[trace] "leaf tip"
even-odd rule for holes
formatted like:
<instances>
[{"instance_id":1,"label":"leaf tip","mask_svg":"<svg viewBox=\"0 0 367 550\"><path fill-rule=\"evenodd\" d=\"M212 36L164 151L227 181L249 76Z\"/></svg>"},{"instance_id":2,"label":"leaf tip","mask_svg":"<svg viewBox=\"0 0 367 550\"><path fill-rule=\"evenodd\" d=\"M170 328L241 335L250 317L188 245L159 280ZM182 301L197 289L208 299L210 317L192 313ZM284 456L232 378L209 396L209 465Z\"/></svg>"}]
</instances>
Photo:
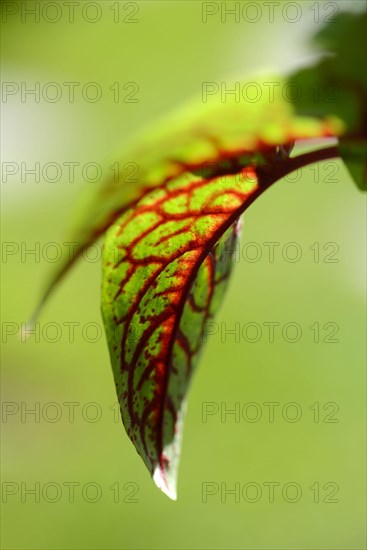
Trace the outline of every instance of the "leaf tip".
<instances>
[{"instance_id":1,"label":"leaf tip","mask_svg":"<svg viewBox=\"0 0 367 550\"><path fill-rule=\"evenodd\" d=\"M157 466L153 474L153 480L158 488L172 500L177 501L176 481L170 477L169 481L167 480L166 471L162 470L161 466Z\"/></svg>"}]
</instances>

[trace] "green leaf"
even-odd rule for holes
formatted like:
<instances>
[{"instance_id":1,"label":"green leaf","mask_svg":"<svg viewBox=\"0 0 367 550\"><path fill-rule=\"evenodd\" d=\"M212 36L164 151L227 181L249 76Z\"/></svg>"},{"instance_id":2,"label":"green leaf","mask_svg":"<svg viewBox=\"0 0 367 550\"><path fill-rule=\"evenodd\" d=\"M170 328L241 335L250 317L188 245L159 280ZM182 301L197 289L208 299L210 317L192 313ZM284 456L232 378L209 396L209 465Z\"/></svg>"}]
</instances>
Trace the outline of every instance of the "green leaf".
<instances>
[{"instance_id":1,"label":"green leaf","mask_svg":"<svg viewBox=\"0 0 367 550\"><path fill-rule=\"evenodd\" d=\"M366 189L367 179L367 63L366 48L362 40L367 28L367 13L358 14L340 13L315 36L315 43L323 48L325 54L317 64L296 72L289 80L293 87L295 106L299 114L318 117L336 116L342 120L346 130L344 135L340 138L340 152L354 180L361 189Z\"/></svg>"},{"instance_id":2,"label":"green leaf","mask_svg":"<svg viewBox=\"0 0 367 550\"><path fill-rule=\"evenodd\" d=\"M176 482L185 399L189 383L200 353L205 324L218 308L228 280L238 229L238 219L244 204L258 188L254 171L248 170L240 174L210 178L186 173L144 196L135 207L121 216L107 232L104 249L103 266L102 309L122 418L127 432L158 486L171 498L176 499Z\"/></svg>"}]
</instances>

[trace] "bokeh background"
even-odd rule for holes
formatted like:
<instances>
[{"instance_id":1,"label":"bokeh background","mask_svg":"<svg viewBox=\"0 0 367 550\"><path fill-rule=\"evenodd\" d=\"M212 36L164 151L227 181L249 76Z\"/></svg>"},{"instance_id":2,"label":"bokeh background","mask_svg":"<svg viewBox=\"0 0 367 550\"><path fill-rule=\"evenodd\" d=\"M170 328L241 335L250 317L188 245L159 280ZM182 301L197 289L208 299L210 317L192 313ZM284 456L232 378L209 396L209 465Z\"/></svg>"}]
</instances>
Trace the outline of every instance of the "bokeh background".
<instances>
[{"instance_id":1,"label":"bokeh background","mask_svg":"<svg viewBox=\"0 0 367 550\"><path fill-rule=\"evenodd\" d=\"M63 243L74 205L89 183L84 181L80 169L88 162L103 163L136 132L193 94L200 94L203 81L224 82L235 74L250 75L261 69L285 71L315 55L305 41L336 10L362 8L363 2L297 2L282 12L285 2L275 7L271 22L267 2L239 2L242 16L221 16L222 4L230 10L235 2L209 3L219 11L203 22L203 3L198 1L77 2L73 23L62 1L60 21L50 22L55 17L52 5L38 23L29 15L23 23L20 3L8 1L2 27L3 81L31 86L57 82L63 87L62 99L54 103L16 93L3 103L2 162L15 162L20 171L2 183L3 286L2 291L3 364L2 377L2 548L13 549L186 549L365 548L365 311L365 216L363 198L340 162L302 170L302 174L273 186L245 215L241 253L224 304L216 320L217 331L209 338L190 393L184 433L177 502L172 502L155 487L116 416L114 385L99 312L100 266L95 251L78 263L52 296L39 319L39 335L22 342L17 330L30 316L52 265L53 252L48 243ZM35 164L79 162L74 183L65 169L57 182L21 175L21 162L28 168ZM110 86L134 81L139 87L137 103L114 102ZM88 82L95 82L103 89L100 101L86 102L79 90ZM303 335L292 344L281 333L286 323L298 323ZM256 323L262 328L258 342L250 328L247 339L241 334L246 323ZM74 102L69 102L63 82L79 82ZM278 242L273 263L269 259L267 242ZM278 322L272 344L265 323ZM274 422L269 421L269 402L276 403ZM43 10L45 2L26 2L27 7ZM289 261L296 249L286 245L297 242L299 261ZM273 499L269 499L268 482L277 483ZM315 342L315 323L320 323L319 342ZM70 323L75 323L74 339L69 338ZM224 413L236 407L241 417ZM238 326L240 335L225 334ZM209 404L215 414L204 416ZM99 13L103 15L94 23L89 22ZM36 254L25 254L26 249L36 249ZM68 492L74 482L74 499ZM74 419L69 412L75 402Z\"/></svg>"}]
</instances>

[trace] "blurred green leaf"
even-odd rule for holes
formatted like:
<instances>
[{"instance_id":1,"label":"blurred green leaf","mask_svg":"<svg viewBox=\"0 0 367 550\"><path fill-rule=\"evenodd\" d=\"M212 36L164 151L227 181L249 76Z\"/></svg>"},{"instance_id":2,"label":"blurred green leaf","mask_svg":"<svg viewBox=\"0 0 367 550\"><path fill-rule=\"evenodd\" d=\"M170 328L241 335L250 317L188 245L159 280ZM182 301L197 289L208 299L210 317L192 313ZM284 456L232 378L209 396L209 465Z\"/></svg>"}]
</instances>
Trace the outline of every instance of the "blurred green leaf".
<instances>
[{"instance_id":1,"label":"blurred green leaf","mask_svg":"<svg viewBox=\"0 0 367 550\"><path fill-rule=\"evenodd\" d=\"M315 36L315 43L324 49L325 53L321 60L314 65L298 71L291 78L289 83L293 85L294 99L298 114L320 117L335 115L344 122L346 133L340 137L340 152L353 178L361 189L366 189L367 179L367 65L366 46L363 42L367 28L367 13L359 14L341 13Z\"/></svg>"}]
</instances>

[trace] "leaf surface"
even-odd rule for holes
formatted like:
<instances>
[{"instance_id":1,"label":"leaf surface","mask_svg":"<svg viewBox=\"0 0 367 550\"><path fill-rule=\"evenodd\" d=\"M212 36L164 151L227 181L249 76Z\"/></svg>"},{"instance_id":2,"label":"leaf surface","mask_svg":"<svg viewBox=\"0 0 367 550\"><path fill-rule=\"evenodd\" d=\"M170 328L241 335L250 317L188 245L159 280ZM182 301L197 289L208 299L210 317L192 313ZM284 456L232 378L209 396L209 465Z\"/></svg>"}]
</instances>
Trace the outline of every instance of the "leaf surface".
<instances>
[{"instance_id":1,"label":"leaf surface","mask_svg":"<svg viewBox=\"0 0 367 550\"><path fill-rule=\"evenodd\" d=\"M205 323L213 315L219 304L227 282L238 229L237 219L244 203L258 188L254 172L244 170L241 174L208 178L186 174L145 195L134 208L123 214L107 232L104 250L103 271L102 310L122 417L126 430L159 487L174 499L176 494L176 480L185 397L190 379L200 353Z\"/></svg>"}]
</instances>

